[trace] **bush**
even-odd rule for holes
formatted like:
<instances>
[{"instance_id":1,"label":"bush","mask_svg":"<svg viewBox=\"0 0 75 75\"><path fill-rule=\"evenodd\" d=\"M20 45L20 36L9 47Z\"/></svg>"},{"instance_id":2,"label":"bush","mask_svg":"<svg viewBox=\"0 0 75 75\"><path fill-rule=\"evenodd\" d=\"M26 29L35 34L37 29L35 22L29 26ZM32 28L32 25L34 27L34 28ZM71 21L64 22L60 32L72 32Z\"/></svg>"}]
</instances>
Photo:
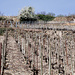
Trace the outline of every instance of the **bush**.
<instances>
[{"instance_id":1,"label":"bush","mask_svg":"<svg viewBox=\"0 0 75 75\"><path fill-rule=\"evenodd\" d=\"M0 35L4 35L3 34L6 30L6 28L0 28Z\"/></svg>"},{"instance_id":2,"label":"bush","mask_svg":"<svg viewBox=\"0 0 75 75\"><path fill-rule=\"evenodd\" d=\"M2 16L0 16L0 20L5 20L7 19Z\"/></svg>"},{"instance_id":3,"label":"bush","mask_svg":"<svg viewBox=\"0 0 75 75\"><path fill-rule=\"evenodd\" d=\"M7 28L0 28L0 35L3 35L5 33L6 29ZM11 31L9 30L14 31L14 29L12 28L8 28L8 31Z\"/></svg>"},{"instance_id":4,"label":"bush","mask_svg":"<svg viewBox=\"0 0 75 75\"><path fill-rule=\"evenodd\" d=\"M36 21L37 19L35 14L34 13L34 8L30 7L25 7L21 9L19 13L19 16L18 16L20 20L20 22L25 21L29 22L29 21L33 22L31 21Z\"/></svg>"},{"instance_id":5,"label":"bush","mask_svg":"<svg viewBox=\"0 0 75 75\"><path fill-rule=\"evenodd\" d=\"M48 21L52 21L55 17L50 15L38 14L37 16L39 20Z\"/></svg>"}]
</instances>

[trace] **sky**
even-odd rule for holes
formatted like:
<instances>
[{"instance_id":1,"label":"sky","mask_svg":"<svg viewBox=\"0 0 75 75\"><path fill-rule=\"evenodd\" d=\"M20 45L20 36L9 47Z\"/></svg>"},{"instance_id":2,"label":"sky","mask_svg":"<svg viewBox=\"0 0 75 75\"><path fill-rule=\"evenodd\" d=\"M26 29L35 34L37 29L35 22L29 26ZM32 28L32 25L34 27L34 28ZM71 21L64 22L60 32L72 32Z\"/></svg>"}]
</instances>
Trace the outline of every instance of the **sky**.
<instances>
[{"instance_id":1,"label":"sky","mask_svg":"<svg viewBox=\"0 0 75 75\"><path fill-rule=\"evenodd\" d=\"M48 12L55 13L55 15L61 15L59 14L66 15L75 14L75 0L0 0L0 12L7 16L17 16L20 10L26 6L28 7L29 6L33 7L35 9L35 13L37 13L35 14L45 11L43 12L50 13Z\"/></svg>"}]
</instances>

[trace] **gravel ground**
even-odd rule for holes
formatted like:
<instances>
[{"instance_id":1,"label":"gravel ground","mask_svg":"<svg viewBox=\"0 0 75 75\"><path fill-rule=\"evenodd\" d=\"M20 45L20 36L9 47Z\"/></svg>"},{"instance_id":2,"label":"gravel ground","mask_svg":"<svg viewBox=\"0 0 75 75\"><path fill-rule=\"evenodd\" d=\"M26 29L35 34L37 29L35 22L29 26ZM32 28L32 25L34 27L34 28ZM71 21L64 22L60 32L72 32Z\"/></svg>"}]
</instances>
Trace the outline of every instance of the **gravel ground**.
<instances>
[{"instance_id":1,"label":"gravel ground","mask_svg":"<svg viewBox=\"0 0 75 75\"><path fill-rule=\"evenodd\" d=\"M3 43L4 37L5 36L0 36L0 42Z\"/></svg>"},{"instance_id":2,"label":"gravel ground","mask_svg":"<svg viewBox=\"0 0 75 75\"><path fill-rule=\"evenodd\" d=\"M4 75L30 75L28 71L27 73L25 69L26 68L25 63L26 63L23 55L19 50L15 41L13 37L9 36L8 39L7 51L6 62L7 67L8 68L4 69Z\"/></svg>"}]
</instances>

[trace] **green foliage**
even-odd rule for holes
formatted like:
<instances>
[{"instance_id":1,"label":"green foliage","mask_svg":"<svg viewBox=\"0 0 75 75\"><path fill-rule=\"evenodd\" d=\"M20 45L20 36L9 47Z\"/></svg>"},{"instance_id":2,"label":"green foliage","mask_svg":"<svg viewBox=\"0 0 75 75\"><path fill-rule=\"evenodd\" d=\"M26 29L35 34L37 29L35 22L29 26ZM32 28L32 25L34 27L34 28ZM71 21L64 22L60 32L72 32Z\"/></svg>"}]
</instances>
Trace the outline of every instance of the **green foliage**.
<instances>
[{"instance_id":1,"label":"green foliage","mask_svg":"<svg viewBox=\"0 0 75 75\"><path fill-rule=\"evenodd\" d=\"M3 35L5 33L6 29L7 28L0 28L0 35ZM14 29L12 28L8 28L8 31L11 31L9 30L14 31Z\"/></svg>"},{"instance_id":2,"label":"green foliage","mask_svg":"<svg viewBox=\"0 0 75 75\"><path fill-rule=\"evenodd\" d=\"M6 28L0 28L0 35L4 35L3 34L6 30Z\"/></svg>"},{"instance_id":3,"label":"green foliage","mask_svg":"<svg viewBox=\"0 0 75 75\"><path fill-rule=\"evenodd\" d=\"M5 20L7 19L2 16L0 16L0 20Z\"/></svg>"},{"instance_id":4,"label":"green foliage","mask_svg":"<svg viewBox=\"0 0 75 75\"><path fill-rule=\"evenodd\" d=\"M47 14L37 14L38 19L40 20L47 21L51 21L55 18L55 14L51 13L53 14L49 13Z\"/></svg>"},{"instance_id":5,"label":"green foliage","mask_svg":"<svg viewBox=\"0 0 75 75\"><path fill-rule=\"evenodd\" d=\"M24 21L28 22L32 22L38 20L35 18L26 18L20 17L20 22Z\"/></svg>"}]
</instances>

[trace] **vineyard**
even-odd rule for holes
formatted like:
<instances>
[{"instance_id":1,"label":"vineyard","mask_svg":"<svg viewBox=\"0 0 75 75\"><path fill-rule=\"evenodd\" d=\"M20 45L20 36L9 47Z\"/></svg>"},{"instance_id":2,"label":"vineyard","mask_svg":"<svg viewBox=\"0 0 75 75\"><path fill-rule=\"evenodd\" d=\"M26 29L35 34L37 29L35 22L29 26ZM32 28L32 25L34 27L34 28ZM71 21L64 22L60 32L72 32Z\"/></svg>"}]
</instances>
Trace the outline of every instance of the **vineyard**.
<instances>
[{"instance_id":1,"label":"vineyard","mask_svg":"<svg viewBox=\"0 0 75 75\"><path fill-rule=\"evenodd\" d=\"M64 26L61 22L59 26L58 24L60 23L54 24L56 23L50 24L40 24L36 23L32 24L26 23L17 23L13 24L12 22L10 23L6 23L0 27L0 51L1 57L0 55L1 61L1 75L75 75L75 25L72 26L68 25L69 26L65 25Z\"/></svg>"}]
</instances>

